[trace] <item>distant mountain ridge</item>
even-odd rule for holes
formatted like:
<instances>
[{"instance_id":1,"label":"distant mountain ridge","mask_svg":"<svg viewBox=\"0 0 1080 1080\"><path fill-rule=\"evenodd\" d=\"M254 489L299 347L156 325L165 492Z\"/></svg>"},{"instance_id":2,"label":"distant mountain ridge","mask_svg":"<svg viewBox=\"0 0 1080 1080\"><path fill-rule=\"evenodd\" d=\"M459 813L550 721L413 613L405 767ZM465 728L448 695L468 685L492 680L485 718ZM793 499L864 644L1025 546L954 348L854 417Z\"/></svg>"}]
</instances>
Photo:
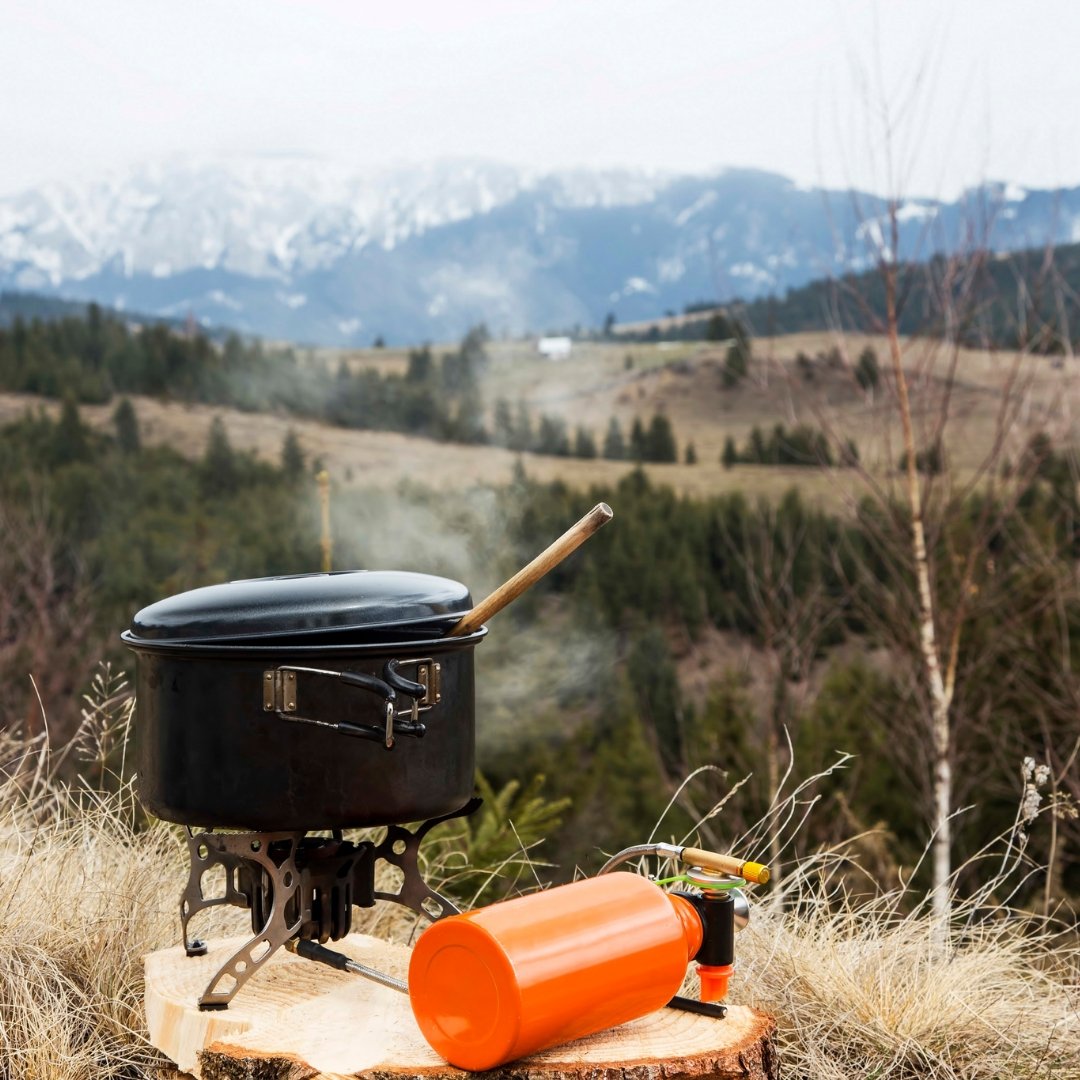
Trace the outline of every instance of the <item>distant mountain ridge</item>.
<instances>
[{"instance_id":1,"label":"distant mountain ridge","mask_svg":"<svg viewBox=\"0 0 1080 1080\"><path fill-rule=\"evenodd\" d=\"M379 334L391 343L455 339L481 318L497 333L600 325L609 311L620 321L645 319L697 300L738 296L750 300L803 285L813 279L867 267L887 208L877 196L807 189L774 174L742 169L695 176L626 170L538 172L490 162L455 161L361 172L309 158L255 158L159 163L135 168L92 184L54 184L0 199L0 288L88 301L171 319L195 318L274 338L329 344L368 344ZM987 221L990 245L1002 251L1080 239L1080 188L1050 193L991 183L950 202L914 198L900 208L902 252L913 259L962 245Z\"/></svg>"},{"instance_id":2,"label":"distant mountain ridge","mask_svg":"<svg viewBox=\"0 0 1080 1080\"><path fill-rule=\"evenodd\" d=\"M0 290L0 329L9 326L17 319L49 322L67 318L86 319L91 301L67 300L58 296ZM121 312L104 305L99 305L103 313L121 319L130 326L145 326L161 324L174 329L183 329L186 321L162 316L148 316L141 313L128 310ZM228 328L221 327L201 326L201 331L212 339L223 339L229 334Z\"/></svg>"}]
</instances>

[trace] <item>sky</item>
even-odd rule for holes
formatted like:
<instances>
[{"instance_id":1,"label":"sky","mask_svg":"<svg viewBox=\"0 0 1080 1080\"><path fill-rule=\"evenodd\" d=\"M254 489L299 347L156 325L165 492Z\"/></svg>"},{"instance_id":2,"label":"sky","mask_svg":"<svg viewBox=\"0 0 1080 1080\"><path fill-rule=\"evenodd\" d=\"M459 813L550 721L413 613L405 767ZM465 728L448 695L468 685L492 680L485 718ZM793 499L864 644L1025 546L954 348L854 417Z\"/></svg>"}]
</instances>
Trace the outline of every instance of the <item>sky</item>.
<instances>
[{"instance_id":1,"label":"sky","mask_svg":"<svg viewBox=\"0 0 1080 1080\"><path fill-rule=\"evenodd\" d=\"M377 0L0 0L0 194L52 180L83 179L142 161L180 155L306 154L363 167L475 156L543 169L594 166L700 172L748 165L781 173L805 185L854 186L885 193L947 197L987 178L1040 188L1080 184L1080 6L1074 2L978 0L752 0L648 0Z\"/></svg>"}]
</instances>

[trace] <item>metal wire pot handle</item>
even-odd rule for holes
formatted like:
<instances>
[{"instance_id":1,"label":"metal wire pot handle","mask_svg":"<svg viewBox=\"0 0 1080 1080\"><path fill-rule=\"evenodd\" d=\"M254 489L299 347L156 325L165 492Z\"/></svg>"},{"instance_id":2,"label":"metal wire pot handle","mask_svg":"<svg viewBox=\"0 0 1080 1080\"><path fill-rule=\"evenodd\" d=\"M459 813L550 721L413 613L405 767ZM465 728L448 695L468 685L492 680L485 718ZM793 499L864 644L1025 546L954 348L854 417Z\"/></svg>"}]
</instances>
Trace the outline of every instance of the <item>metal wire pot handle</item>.
<instances>
[{"instance_id":1,"label":"metal wire pot handle","mask_svg":"<svg viewBox=\"0 0 1080 1080\"><path fill-rule=\"evenodd\" d=\"M385 667L386 682L376 676L361 672L339 671L296 665L282 665L273 671L265 673L264 708L275 713L282 719L294 722L310 723L329 728L343 734L381 742L388 750L393 748L398 735L420 738L426 733L426 726L416 720L418 699L427 691L422 684L406 679L396 671L397 660L390 660ZM384 700L384 723L381 728L345 720L328 721L300 715L297 710L297 677L301 673L337 679L344 684L376 694ZM412 718L408 721L396 719L395 707L399 691L413 698Z\"/></svg>"}]
</instances>

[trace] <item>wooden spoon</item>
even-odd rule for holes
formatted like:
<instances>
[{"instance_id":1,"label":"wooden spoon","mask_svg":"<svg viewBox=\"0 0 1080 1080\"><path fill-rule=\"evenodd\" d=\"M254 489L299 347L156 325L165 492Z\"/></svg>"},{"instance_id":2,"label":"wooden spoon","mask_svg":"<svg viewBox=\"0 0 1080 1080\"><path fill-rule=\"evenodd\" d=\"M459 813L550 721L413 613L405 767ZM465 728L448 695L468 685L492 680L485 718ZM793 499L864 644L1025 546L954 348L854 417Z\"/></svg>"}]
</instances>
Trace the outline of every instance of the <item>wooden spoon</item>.
<instances>
[{"instance_id":1,"label":"wooden spoon","mask_svg":"<svg viewBox=\"0 0 1080 1080\"><path fill-rule=\"evenodd\" d=\"M494 615L517 598L574 551L613 517L613 510L602 501L528 564L469 611L449 632L448 636L459 636L473 632Z\"/></svg>"}]
</instances>

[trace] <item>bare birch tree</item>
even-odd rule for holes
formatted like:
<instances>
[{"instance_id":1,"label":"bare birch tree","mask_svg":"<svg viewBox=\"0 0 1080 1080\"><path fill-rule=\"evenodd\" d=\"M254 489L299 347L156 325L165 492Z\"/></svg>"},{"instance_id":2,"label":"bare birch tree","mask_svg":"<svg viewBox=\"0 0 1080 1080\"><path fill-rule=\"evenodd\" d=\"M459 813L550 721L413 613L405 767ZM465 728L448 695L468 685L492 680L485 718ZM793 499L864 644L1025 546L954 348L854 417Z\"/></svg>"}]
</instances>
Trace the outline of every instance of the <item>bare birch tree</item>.
<instances>
[{"instance_id":1,"label":"bare birch tree","mask_svg":"<svg viewBox=\"0 0 1080 1080\"><path fill-rule=\"evenodd\" d=\"M992 198L973 201L966 223L947 236L932 211L906 201L904 187L920 148L920 118L934 103L926 64L898 95L887 93L878 68L856 72L858 108L865 126L863 157L871 158L886 194L883 200L852 193L852 214L867 254L855 268L874 268L876 283L854 276L838 280L827 305L837 348L854 381L859 371L847 337L854 328L883 338L888 354L880 391L863 399L881 455L875 463L848 457L845 463L858 478L856 504L869 497L874 512L857 509L862 533L869 538L893 582L908 583L902 595L885 595L880 570L865 569L864 580L852 582L852 597L874 634L911 663L911 700L918 703L921 747L912 747L908 756L925 762L934 913L943 932L954 884L953 862L959 679L978 679L979 664L964 658L965 641L976 616L985 615L991 603L1014 603L995 578L989 543L1014 518L1017 501L1030 484L1037 465L1024 455L1025 442L1035 431L1068 429L1072 343L1061 341L1067 361L1057 366L1061 388L1047 387L1048 362L1035 354L1049 338L1068 338L1070 292L1056 273L1050 245L1034 273L1016 274L1013 297L993 297L990 242L998 207ZM958 430L959 396L990 392L998 396L993 428L974 445ZM995 300L1013 313L1014 348L999 350L986 308ZM819 400L813 407L824 431L843 456L851 432L834 423L827 403ZM837 248L852 257L849 233L834 219ZM911 210L926 214L923 229L900 228ZM1060 697L1074 693L1069 672L1064 672ZM1032 617L1035 598L1018 618ZM960 467L952 451L959 448L965 463ZM934 251L943 252L928 263L919 263ZM967 368L981 365L977 380ZM1044 316L1052 309L1054 326Z\"/></svg>"}]
</instances>

